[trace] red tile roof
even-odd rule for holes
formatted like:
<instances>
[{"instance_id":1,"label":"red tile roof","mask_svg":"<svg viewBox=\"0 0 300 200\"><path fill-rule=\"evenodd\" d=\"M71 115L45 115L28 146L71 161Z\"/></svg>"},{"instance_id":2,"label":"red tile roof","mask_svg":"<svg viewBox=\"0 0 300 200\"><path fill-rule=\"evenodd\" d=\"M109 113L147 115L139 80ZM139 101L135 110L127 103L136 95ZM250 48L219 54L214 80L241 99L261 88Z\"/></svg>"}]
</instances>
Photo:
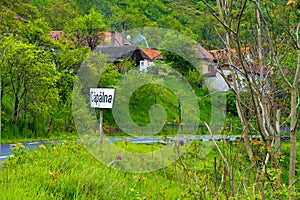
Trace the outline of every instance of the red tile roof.
<instances>
[{"instance_id":1,"label":"red tile roof","mask_svg":"<svg viewBox=\"0 0 300 200\"><path fill-rule=\"evenodd\" d=\"M159 60L163 59L163 56L162 56L160 51L149 48L141 48L141 51L151 60Z\"/></svg>"}]
</instances>

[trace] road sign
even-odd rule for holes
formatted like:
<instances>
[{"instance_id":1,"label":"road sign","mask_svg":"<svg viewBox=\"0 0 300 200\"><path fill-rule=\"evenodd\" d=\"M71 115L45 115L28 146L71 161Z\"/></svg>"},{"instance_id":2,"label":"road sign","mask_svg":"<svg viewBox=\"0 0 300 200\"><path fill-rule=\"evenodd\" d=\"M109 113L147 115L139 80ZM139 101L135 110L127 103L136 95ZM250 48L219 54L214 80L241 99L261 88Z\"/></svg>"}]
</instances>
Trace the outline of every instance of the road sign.
<instances>
[{"instance_id":1,"label":"road sign","mask_svg":"<svg viewBox=\"0 0 300 200\"><path fill-rule=\"evenodd\" d=\"M109 109L113 108L115 93L115 88L90 88L90 104L92 108L109 108Z\"/></svg>"},{"instance_id":2,"label":"road sign","mask_svg":"<svg viewBox=\"0 0 300 200\"><path fill-rule=\"evenodd\" d=\"M99 125L100 133L100 141L102 144L103 136L103 109L106 108L111 109L113 108L115 93L115 88L90 88L90 102L91 108L100 108L100 121Z\"/></svg>"}]
</instances>

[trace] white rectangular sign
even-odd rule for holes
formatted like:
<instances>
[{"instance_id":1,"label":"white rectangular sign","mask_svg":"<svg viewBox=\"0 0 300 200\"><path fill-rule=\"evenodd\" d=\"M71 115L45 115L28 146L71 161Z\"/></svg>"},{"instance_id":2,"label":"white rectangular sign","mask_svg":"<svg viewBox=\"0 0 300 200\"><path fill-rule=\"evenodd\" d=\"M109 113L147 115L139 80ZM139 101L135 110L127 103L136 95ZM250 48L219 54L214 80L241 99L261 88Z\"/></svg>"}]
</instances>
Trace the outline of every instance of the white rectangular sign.
<instances>
[{"instance_id":1,"label":"white rectangular sign","mask_svg":"<svg viewBox=\"0 0 300 200\"><path fill-rule=\"evenodd\" d=\"M92 108L113 108L115 93L115 88L90 88L90 103Z\"/></svg>"}]
</instances>

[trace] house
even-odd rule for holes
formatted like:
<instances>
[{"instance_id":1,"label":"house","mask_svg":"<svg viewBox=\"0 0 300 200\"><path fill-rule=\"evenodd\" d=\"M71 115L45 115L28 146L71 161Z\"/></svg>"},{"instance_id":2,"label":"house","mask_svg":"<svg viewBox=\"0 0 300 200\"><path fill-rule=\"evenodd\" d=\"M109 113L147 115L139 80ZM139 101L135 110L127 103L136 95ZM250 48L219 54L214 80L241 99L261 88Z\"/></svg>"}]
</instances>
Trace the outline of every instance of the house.
<instances>
[{"instance_id":1,"label":"house","mask_svg":"<svg viewBox=\"0 0 300 200\"><path fill-rule=\"evenodd\" d=\"M195 58L201 61L202 70L202 74L204 78L205 83L210 89L222 92L225 92L231 90L223 77L217 70L217 68L222 71L222 74L224 74L226 79L232 80L231 74L232 68L228 63L227 58L227 50L211 50L209 51L200 45L196 45L192 48L195 50ZM232 53L233 57L234 65L239 67L235 69L237 77L241 80L243 80L243 76L239 69L241 65L237 56L236 50L232 48ZM243 54L250 64L254 62L251 60L250 49L249 47L242 49ZM249 71L255 76L259 73L259 69L253 64L249 67ZM244 82L241 81L241 87L244 88L246 87Z\"/></svg>"},{"instance_id":2,"label":"house","mask_svg":"<svg viewBox=\"0 0 300 200\"><path fill-rule=\"evenodd\" d=\"M99 51L107 56L108 61L113 63L117 66L119 62L123 60L130 59L135 60L136 64L136 68L141 72L147 72L148 67L153 66L155 65L153 60L162 60L163 58L161 54L160 55L160 51L148 48L138 48L138 46L132 45L128 45L124 46L98 46L95 50L95 51Z\"/></svg>"},{"instance_id":3,"label":"house","mask_svg":"<svg viewBox=\"0 0 300 200\"><path fill-rule=\"evenodd\" d=\"M99 51L104 54L107 55L107 58L109 62L114 62L115 64L121 61L121 60L125 60L129 58L132 59L134 59L134 54L138 47L134 45L128 45L124 46L98 46L95 50L95 51Z\"/></svg>"},{"instance_id":4,"label":"house","mask_svg":"<svg viewBox=\"0 0 300 200\"><path fill-rule=\"evenodd\" d=\"M133 56L136 60L136 66L138 67L140 72L142 72L147 73L148 69L148 67L154 66L154 60L162 60L163 58L160 51L154 49L148 48L141 48L136 51L135 51Z\"/></svg>"},{"instance_id":5,"label":"house","mask_svg":"<svg viewBox=\"0 0 300 200\"><path fill-rule=\"evenodd\" d=\"M219 91L223 91L225 92L230 90L228 85L225 80L226 80L233 81L232 72L234 70L237 82L241 90L246 90L246 85L244 81L245 77L242 72L241 63L237 55L236 49L231 49L232 61L232 67L228 62L227 57L228 53L226 49L220 50L211 50L210 52L214 58L214 62L218 64L218 69L221 70L223 75L224 75L225 79L221 75L218 71L215 76L212 76L206 79L206 84L211 88L215 89ZM265 77L272 71L265 69L261 70L258 65L256 65L252 58L251 51L250 47L246 47L242 48L242 52L243 56L247 62L247 73L251 81L257 81L261 74Z\"/></svg>"},{"instance_id":6,"label":"house","mask_svg":"<svg viewBox=\"0 0 300 200\"><path fill-rule=\"evenodd\" d=\"M193 47L193 49L195 52L195 57L196 59L201 61L202 73L203 76L206 77L215 77L216 75L216 63L214 62L215 58L214 57L210 52L200 45L197 45Z\"/></svg>"},{"instance_id":7,"label":"house","mask_svg":"<svg viewBox=\"0 0 300 200\"><path fill-rule=\"evenodd\" d=\"M125 60L129 58L136 61L136 67L142 72L147 72L148 67L154 66L154 60L162 60L163 58L160 51L149 48L139 48L132 42L124 38L124 34L122 34L114 30L103 32L104 37L99 39L97 47L94 51L101 51L101 53L106 54L109 62L113 62L117 65L121 60ZM49 36L56 41L62 40L63 33L62 31L52 31ZM87 46L88 44L82 43L83 46Z\"/></svg>"},{"instance_id":8,"label":"house","mask_svg":"<svg viewBox=\"0 0 300 200\"><path fill-rule=\"evenodd\" d=\"M125 39L123 35L116 31L109 31L104 33L105 35L105 40L101 42L97 48L100 51L104 54L108 54L108 59L110 62L114 62L116 64L121 60L125 60L126 58L130 58L136 61L136 66L139 70L141 72L147 72L148 67L153 66L154 66L154 60L162 60L163 58L160 51L149 48L140 48L127 39Z\"/></svg>"}]
</instances>

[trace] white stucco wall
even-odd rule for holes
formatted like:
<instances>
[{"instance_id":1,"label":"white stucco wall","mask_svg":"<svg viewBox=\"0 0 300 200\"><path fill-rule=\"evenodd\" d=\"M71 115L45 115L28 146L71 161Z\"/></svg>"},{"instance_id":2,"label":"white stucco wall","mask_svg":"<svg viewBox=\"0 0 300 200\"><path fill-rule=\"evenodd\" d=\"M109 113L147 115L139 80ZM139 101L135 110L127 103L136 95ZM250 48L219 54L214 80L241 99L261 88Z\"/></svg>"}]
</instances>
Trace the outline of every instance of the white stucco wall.
<instances>
[{"instance_id":1,"label":"white stucco wall","mask_svg":"<svg viewBox=\"0 0 300 200\"><path fill-rule=\"evenodd\" d=\"M217 72L215 77L206 77L205 79L205 83L209 88L211 90L221 91L224 92L229 91L229 88L226 82L220 74L221 73ZM224 75L226 76L230 75L230 70L223 70ZM238 78L243 82L243 76L240 74L238 74ZM245 86L242 82L242 88L240 89L245 89Z\"/></svg>"}]
</instances>

